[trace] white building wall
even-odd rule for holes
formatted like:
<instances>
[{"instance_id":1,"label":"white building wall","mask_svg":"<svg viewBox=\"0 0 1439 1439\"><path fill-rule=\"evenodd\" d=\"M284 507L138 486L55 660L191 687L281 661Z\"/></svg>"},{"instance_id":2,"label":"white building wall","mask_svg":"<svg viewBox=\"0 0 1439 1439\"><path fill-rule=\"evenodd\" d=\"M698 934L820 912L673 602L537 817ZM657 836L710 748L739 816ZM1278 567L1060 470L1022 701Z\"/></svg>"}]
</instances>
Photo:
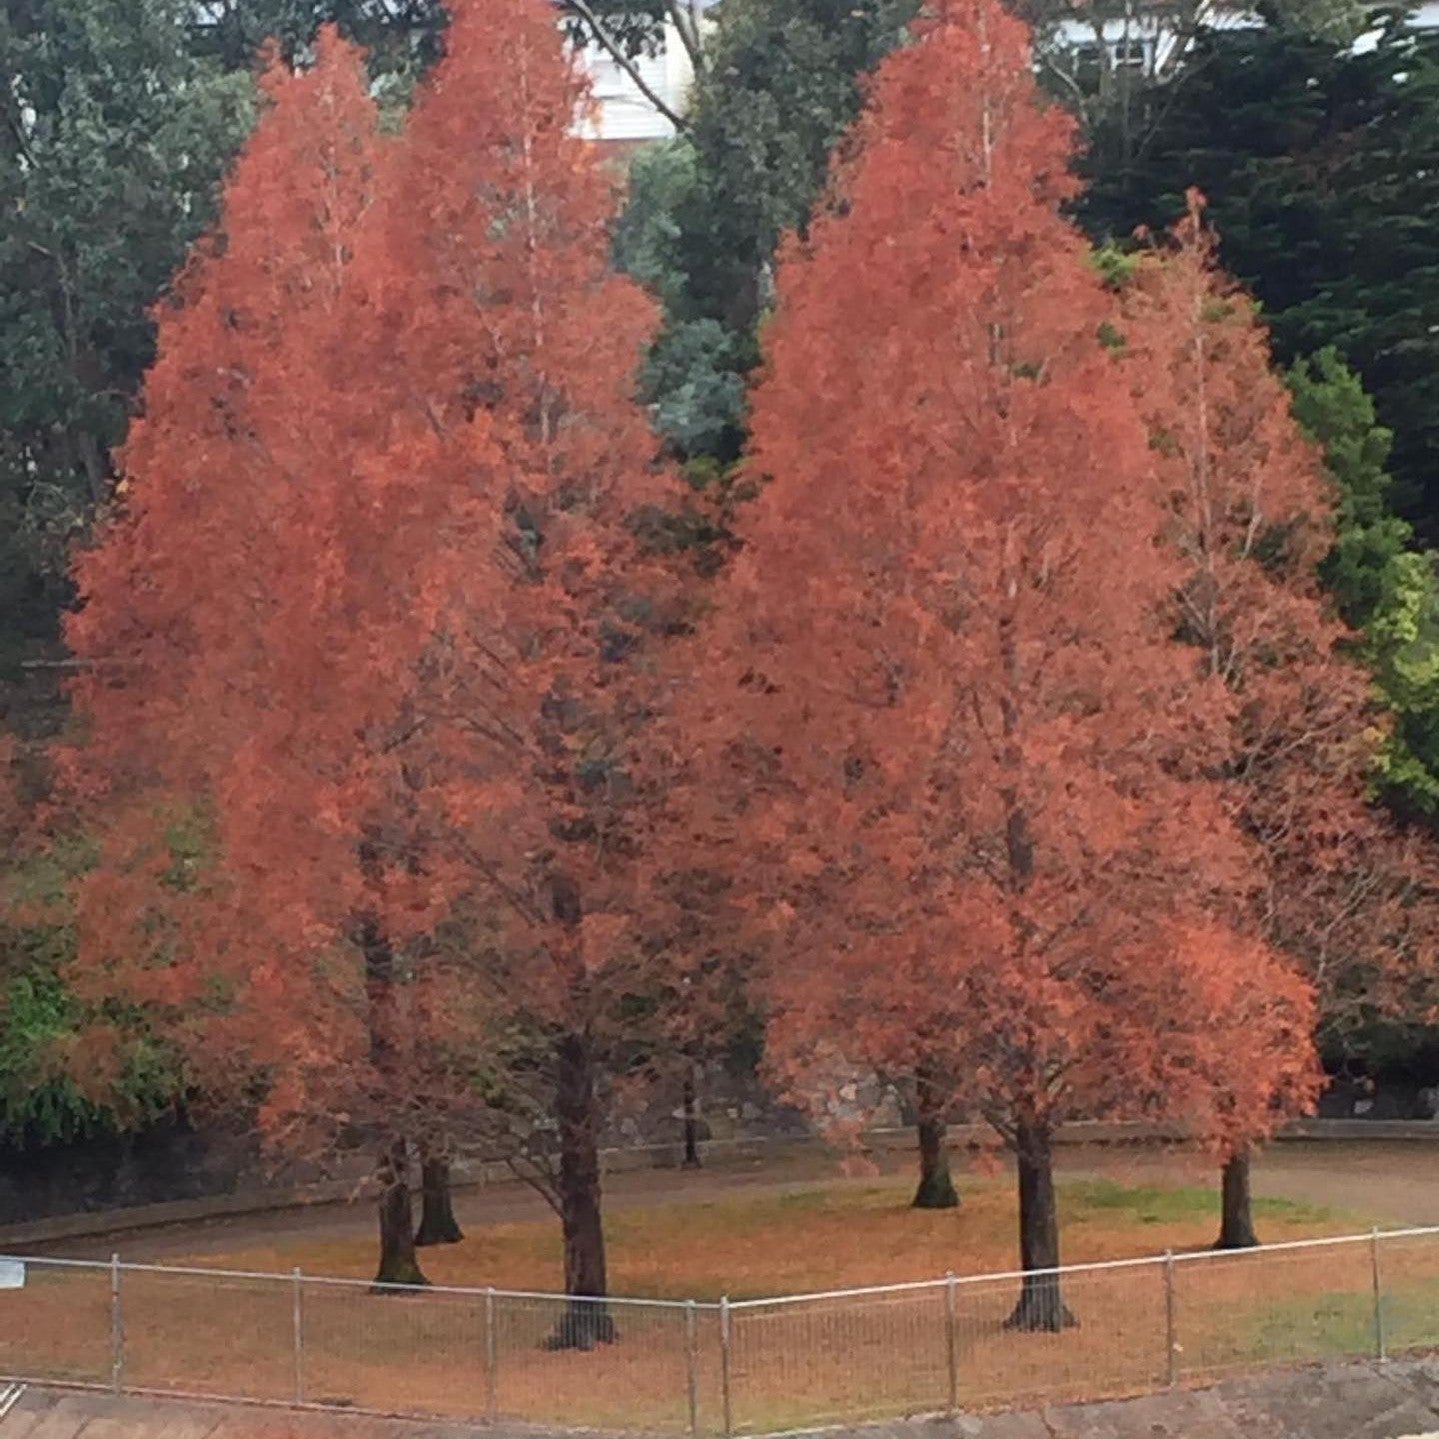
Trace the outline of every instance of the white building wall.
<instances>
[{"instance_id":1,"label":"white building wall","mask_svg":"<svg viewBox=\"0 0 1439 1439\"><path fill-rule=\"evenodd\" d=\"M1173 62L1176 34L1171 19L1161 10L1146 11L1136 6L1136 13L1128 19L1110 17L1103 26L1104 39L1113 54L1120 45L1143 46L1147 68L1165 68ZM1256 13L1244 5L1217 0L1209 9L1204 21L1208 29L1217 30L1254 28L1262 23ZM1057 31L1065 44L1077 50L1096 44L1095 27L1079 19L1062 21ZM1439 29L1439 0L1424 0L1411 14L1411 23L1419 29Z\"/></svg>"},{"instance_id":2,"label":"white building wall","mask_svg":"<svg viewBox=\"0 0 1439 1439\"><path fill-rule=\"evenodd\" d=\"M589 45L580 52L581 61L590 75L596 117L581 128L586 137L606 142L640 143L671 138L676 131L629 75L601 46ZM667 24L656 55L639 55L633 63L645 82L673 112L684 111L695 76L689 53L672 24ZM1124 43L1133 52L1136 46L1143 46L1145 69L1164 68L1173 61L1174 33L1162 17L1141 12L1129 21L1111 20L1104 26L1106 43L1113 49ZM1241 28L1259 23L1253 13L1241 4L1216 3L1207 21L1212 28ZM1060 33L1075 49L1095 44L1094 28L1074 19L1061 24ZM1414 12L1413 21L1420 28L1439 29L1439 0L1424 0ZM707 9L715 0L704 0Z\"/></svg>"},{"instance_id":3,"label":"white building wall","mask_svg":"<svg viewBox=\"0 0 1439 1439\"><path fill-rule=\"evenodd\" d=\"M591 44L580 52L582 62L590 76L596 112L595 120L583 128L588 138L609 142L642 142L671 138L675 132L673 124L659 112L624 68L599 46ZM645 82L673 112L680 113L685 108L695 76L689 53L672 24L667 23L656 55L638 55L633 63Z\"/></svg>"}]
</instances>

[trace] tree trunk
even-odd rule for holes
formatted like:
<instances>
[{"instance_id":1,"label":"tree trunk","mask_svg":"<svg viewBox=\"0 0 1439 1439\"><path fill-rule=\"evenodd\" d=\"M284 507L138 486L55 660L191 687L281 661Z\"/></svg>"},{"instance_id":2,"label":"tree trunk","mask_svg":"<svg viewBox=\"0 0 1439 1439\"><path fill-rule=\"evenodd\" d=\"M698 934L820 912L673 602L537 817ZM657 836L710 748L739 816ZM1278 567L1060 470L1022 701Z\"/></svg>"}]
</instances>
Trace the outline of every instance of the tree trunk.
<instances>
[{"instance_id":1,"label":"tree trunk","mask_svg":"<svg viewBox=\"0 0 1439 1439\"><path fill-rule=\"evenodd\" d=\"M683 1137L684 1152L683 1168L697 1168L702 1167L698 1144L698 1122L696 1110L696 1089L693 1066L688 1066L684 1077L682 1093Z\"/></svg>"},{"instance_id":2,"label":"tree trunk","mask_svg":"<svg viewBox=\"0 0 1439 1439\"><path fill-rule=\"evenodd\" d=\"M422 1210L420 1224L415 1236L415 1245L421 1247L457 1243L465 1238L453 1212L450 1164L443 1152L430 1152L422 1149L421 1158L422 1190Z\"/></svg>"},{"instance_id":3,"label":"tree trunk","mask_svg":"<svg viewBox=\"0 0 1439 1439\"><path fill-rule=\"evenodd\" d=\"M1215 1248L1220 1250L1258 1247L1259 1242L1253 1224L1251 1189L1251 1155L1246 1149L1231 1156L1224 1165L1222 1171L1222 1211L1220 1232Z\"/></svg>"},{"instance_id":4,"label":"tree trunk","mask_svg":"<svg viewBox=\"0 0 1439 1439\"><path fill-rule=\"evenodd\" d=\"M1019 1197L1021 1267L1025 1271L1020 1298L1004 1327L1020 1330L1058 1332L1078 1323L1061 1298L1059 1274L1053 1272L1060 1264L1058 1220L1053 1181L1051 1139L1048 1128L1039 1124L1022 1124L1016 1129L1015 1144Z\"/></svg>"},{"instance_id":5,"label":"tree trunk","mask_svg":"<svg viewBox=\"0 0 1439 1439\"><path fill-rule=\"evenodd\" d=\"M592 1349L595 1344L615 1341L615 1326L607 1305L601 1302L607 1294L606 1254L602 1220L598 1136L599 1127L593 1058L588 1037L573 1032L562 1037L557 1048L556 1116L559 1130L559 1195L564 1251L565 1293L574 1298L546 1346L552 1349Z\"/></svg>"},{"instance_id":6,"label":"tree trunk","mask_svg":"<svg viewBox=\"0 0 1439 1439\"><path fill-rule=\"evenodd\" d=\"M420 1269L415 1248L408 1175L408 1158L405 1140L398 1138L392 1141L382 1157L379 1172L381 1191L378 1204L380 1258L372 1292L383 1294L402 1293L406 1291L382 1286L424 1287L429 1282Z\"/></svg>"},{"instance_id":7,"label":"tree trunk","mask_svg":"<svg viewBox=\"0 0 1439 1439\"><path fill-rule=\"evenodd\" d=\"M921 1209L946 1209L958 1207L960 1201L952 1179L948 1152L942 1095L932 1073L924 1065L916 1069L915 1085L920 1166L920 1178L911 1206Z\"/></svg>"}]
</instances>

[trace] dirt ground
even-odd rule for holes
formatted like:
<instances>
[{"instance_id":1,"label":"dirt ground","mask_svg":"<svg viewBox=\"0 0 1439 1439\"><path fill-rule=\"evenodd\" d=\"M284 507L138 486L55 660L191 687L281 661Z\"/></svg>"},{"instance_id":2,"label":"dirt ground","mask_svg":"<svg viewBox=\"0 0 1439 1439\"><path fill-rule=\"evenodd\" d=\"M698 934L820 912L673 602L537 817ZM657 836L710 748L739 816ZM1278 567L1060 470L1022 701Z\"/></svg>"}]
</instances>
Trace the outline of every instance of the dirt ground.
<instances>
[{"instance_id":1,"label":"dirt ground","mask_svg":"<svg viewBox=\"0 0 1439 1439\"><path fill-rule=\"evenodd\" d=\"M1359 1141L1293 1140L1276 1143L1255 1162L1254 1190L1257 1197L1288 1200L1332 1210L1382 1228L1439 1225L1439 1134L1432 1140ZM116 1250L128 1262L166 1262L201 1253L329 1243L370 1234L374 1223L370 1205L359 1202L228 1217L115 1235L71 1240L39 1246L36 1252L72 1258L107 1258ZM872 1165L859 1167L813 1147L796 1147L755 1158L721 1157L702 1170L644 1169L610 1174L605 1183L606 1202L611 1211L654 1205L699 1204L742 1191L778 1193L823 1181L872 1184L876 1174L905 1174L913 1162L903 1151L875 1154ZM1211 1185L1218 1179L1204 1157L1138 1145L1074 1145L1058 1149L1059 1179L1106 1179L1128 1186ZM544 1200L522 1183L506 1183L462 1190L456 1196L457 1214L465 1228L551 1217ZM957 1156L959 1183L967 1172L989 1182L1005 1173L999 1155Z\"/></svg>"}]
</instances>

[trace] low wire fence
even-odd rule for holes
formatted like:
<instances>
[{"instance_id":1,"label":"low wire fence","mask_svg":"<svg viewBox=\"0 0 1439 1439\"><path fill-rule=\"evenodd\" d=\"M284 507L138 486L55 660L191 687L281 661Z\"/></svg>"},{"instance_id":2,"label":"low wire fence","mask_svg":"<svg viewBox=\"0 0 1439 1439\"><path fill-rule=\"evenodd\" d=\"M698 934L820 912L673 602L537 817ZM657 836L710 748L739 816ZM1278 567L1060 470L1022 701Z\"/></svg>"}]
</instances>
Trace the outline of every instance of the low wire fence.
<instances>
[{"instance_id":1,"label":"low wire fence","mask_svg":"<svg viewBox=\"0 0 1439 1439\"><path fill-rule=\"evenodd\" d=\"M420 1417L673 1434L759 1434L822 1424L1116 1397L1219 1378L1271 1365L1390 1355L1439 1347L1439 1227L1295 1242L1230 1253L1199 1253L1073 1266L1041 1275L1001 1274L744 1301L593 1300L493 1289L382 1289L352 1280L42 1258L0 1258L0 1379Z\"/></svg>"}]
</instances>

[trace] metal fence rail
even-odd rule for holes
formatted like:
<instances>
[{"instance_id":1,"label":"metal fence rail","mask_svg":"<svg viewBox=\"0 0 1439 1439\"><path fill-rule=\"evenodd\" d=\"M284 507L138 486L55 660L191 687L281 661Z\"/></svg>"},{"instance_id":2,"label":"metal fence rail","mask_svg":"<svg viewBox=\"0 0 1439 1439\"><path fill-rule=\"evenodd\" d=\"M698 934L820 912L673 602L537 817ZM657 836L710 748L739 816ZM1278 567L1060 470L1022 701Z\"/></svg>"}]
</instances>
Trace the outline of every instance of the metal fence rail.
<instances>
[{"instance_id":1,"label":"metal fence rail","mask_svg":"<svg viewBox=\"0 0 1439 1439\"><path fill-rule=\"evenodd\" d=\"M1285 1243L1241 1252L1180 1254L1068 1267L1040 1276L1005 1273L747 1301L596 1300L496 1289L378 1289L359 1280L39 1258L0 1259L0 1379L422 1417L668 1434L760 1434L816 1424L1118 1397L1274 1365L1390 1354L1439 1347L1439 1227ZM1015 1322L1025 1285L1043 1290L1055 1328L1036 1331Z\"/></svg>"}]
</instances>

